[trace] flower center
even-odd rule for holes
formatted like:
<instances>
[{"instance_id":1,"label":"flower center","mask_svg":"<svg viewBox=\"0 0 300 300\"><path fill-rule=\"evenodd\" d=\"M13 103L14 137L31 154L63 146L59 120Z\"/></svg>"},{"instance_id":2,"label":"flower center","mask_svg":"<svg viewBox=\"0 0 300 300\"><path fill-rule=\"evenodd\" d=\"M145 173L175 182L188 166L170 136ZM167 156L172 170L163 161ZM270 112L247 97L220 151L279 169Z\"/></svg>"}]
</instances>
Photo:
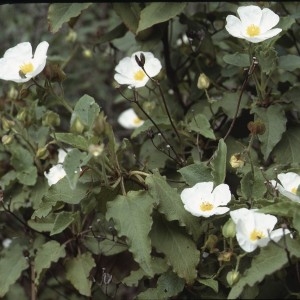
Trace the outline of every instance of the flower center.
<instances>
[{"instance_id":1,"label":"flower center","mask_svg":"<svg viewBox=\"0 0 300 300\"><path fill-rule=\"evenodd\" d=\"M142 81L144 79L145 75L144 71L142 70L138 70L138 71L134 73L134 79L138 81Z\"/></svg>"},{"instance_id":2,"label":"flower center","mask_svg":"<svg viewBox=\"0 0 300 300\"><path fill-rule=\"evenodd\" d=\"M294 187L291 189L291 193L295 194L296 196L297 194L298 187Z\"/></svg>"},{"instance_id":3,"label":"flower center","mask_svg":"<svg viewBox=\"0 0 300 300\"><path fill-rule=\"evenodd\" d=\"M24 64L20 66L20 70L24 75L33 71L34 69L34 67L32 63L30 62L28 63L24 63Z\"/></svg>"},{"instance_id":4,"label":"flower center","mask_svg":"<svg viewBox=\"0 0 300 300\"><path fill-rule=\"evenodd\" d=\"M201 202L200 209L202 211L209 211L213 209L213 205L211 203L207 202L203 202L202 204Z\"/></svg>"},{"instance_id":5,"label":"flower center","mask_svg":"<svg viewBox=\"0 0 300 300\"><path fill-rule=\"evenodd\" d=\"M262 232L255 229L251 232L250 237L250 239L251 241L255 241L265 237L263 233Z\"/></svg>"},{"instance_id":6,"label":"flower center","mask_svg":"<svg viewBox=\"0 0 300 300\"><path fill-rule=\"evenodd\" d=\"M251 37L252 37L256 36L260 34L260 27L256 25L252 24L248 26L246 30L247 34Z\"/></svg>"},{"instance_id":7,"label":"flower center","mask_svg":"<svg viewBox=\"0 0 300 300\"><path fill-rule=\"evenodd\" d=\"M135 125L139 125L143 122L142 121L139 117L136 117L133 121L133 122Z\"/></svg>"}]
</instances>

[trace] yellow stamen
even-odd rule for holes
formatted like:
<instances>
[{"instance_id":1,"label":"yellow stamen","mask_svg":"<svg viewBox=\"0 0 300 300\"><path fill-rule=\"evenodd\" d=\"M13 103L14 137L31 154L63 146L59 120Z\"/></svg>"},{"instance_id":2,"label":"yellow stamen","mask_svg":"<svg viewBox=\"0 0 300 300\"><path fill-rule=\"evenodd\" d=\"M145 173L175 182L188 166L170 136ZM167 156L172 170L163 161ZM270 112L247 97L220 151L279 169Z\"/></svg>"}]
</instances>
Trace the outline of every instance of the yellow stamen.
<instances>
[{"instance_id":1,"label":"yellow stamen","mask_svg":"<svg viewBox=\"0 0 300 300\"><path fill-rule=\"evenodd\" d=\"M142 81L146 75L145 74L143 71L144 70L140 70L136 72L135 71L134 78L134 79L138 81Z\"/></svg>"},{"instance_id":2,"label":"yellow stamen","mask_svg":"<svg viewBox=\"0 0 300 300\"><path fill-rule=\"evenodd\" d=\"M133 122L135 125L139 125L143 122L142 121L139 117L136 117L133 121Z\"/></svg>"},{"instance_id":3,"label":"yellow stamen","mask_svg":"<svg viewBox=\"0 0 300 300\"><path fill-rule=\"evenodd\" d=\"M24 75L33 71L34 69L34 67L32 63L30 62L28 63L24 63L24 64L20 66L20 70Z\"/></svg>"},{"instance_id":4,"label":"yellow stamen","mask_svg":"<svg viewBox=\"0 0 300 300\"><path fill-rule=\"evenodd\" d=\"M291 193L295 194L296 196L297 194L298 187L294 187L291 189Z\"/></svg>"},{"instance_id":5,"label":"yellow stamen","mask_svg":"<svg viewBox=\"0 0 300 300\"><path fill-rule=\"evenodd\" d=\"M212 210L214 206L212 204L208 202L203 202L202 204L201 202L200 209L202 211L208 211Z\"/></svg>"},{"instance_id":6,"label":"yellow stamen","mask_svg":"<svg viewBox=\"0 0 300 300\"><path fill-rule=\"evenodd\" d=\"M265 237L263 233L262 232L255 229L251 232L250 236L250 240L255 241Z\"/></svg>"},{"instance_id":7,"label":"yellow stamen","mask_svg":"<svg viewBox=\"0 0 300 300\"><path fill-rule=\"evenodd\" d=\"M252 37L256 36L260 34L260 27L256 25L252 24L248 26L246 31L249 36Z\"/></svg>"}]
</instances>

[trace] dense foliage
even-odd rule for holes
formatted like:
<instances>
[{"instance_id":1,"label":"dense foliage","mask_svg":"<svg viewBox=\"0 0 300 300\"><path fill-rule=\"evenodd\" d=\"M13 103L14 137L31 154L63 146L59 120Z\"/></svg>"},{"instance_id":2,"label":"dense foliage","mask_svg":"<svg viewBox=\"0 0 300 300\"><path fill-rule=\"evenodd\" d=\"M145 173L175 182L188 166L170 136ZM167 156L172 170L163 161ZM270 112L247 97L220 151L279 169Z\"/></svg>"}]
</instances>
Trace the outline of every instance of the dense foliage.
<instances>
[{"instance_id":1,"label":"dense foliage","mask_svg":"<svg viewBox=\"0 0 300 300\"><path fill-rule=\"evenodd\" d=\"M300 43L300 3L283 1L279 2L194 2L5 4L0 6L1 43L0 78L0 188L0 297L7 300L16 299L237 299L298 299L300 295L300 221ZM28 41L35 57L30 54Z\"/></svg>"}]
</instances>

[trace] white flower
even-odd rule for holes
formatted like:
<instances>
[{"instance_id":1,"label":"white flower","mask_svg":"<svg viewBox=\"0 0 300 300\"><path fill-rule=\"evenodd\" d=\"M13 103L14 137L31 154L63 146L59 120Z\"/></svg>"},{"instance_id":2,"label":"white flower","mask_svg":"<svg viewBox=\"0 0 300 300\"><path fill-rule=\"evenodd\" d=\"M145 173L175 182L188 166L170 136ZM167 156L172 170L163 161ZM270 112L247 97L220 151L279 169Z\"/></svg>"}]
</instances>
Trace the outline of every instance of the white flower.
<instances>
[{"instance_id":1,"label":"white flower","mask_svg":"<svg viewBox=\"0 0 300 300\"><path fill-rule=\"evenodd\" d=\"M231 193L228 184L221 184L217 186L213 189L213 182L201 182L194 185L193 187L184 189L181 193L181 199L184 204L184 208L194 216L198 216L209 217L213 215L218 215L226 213L229 209L228 207L224 207L231 199Z\"/></svg>"},{"instance_id":2,"label":"white flower","mask_svg":"<svg viewBox=\"0 0 300 300\"><path fill-rule=\"evenodd\" d=\"M37 47L33 57L32 50L32 45L28 42L20 43L14 47L7 50L4 54L3 58L0 59L0 79L12 81L19 83L28 81L32 78L39 74L44 68L46 63L47 55L46 55L49 45L47 41L42 41Z\"/></svg>"},{"instance_id":3,"label":"white flower","mask_svg":"<svg viewBox=\"0 0 300 300\"><path fill-rule=\"evenodd\" d=\"M127 57L123 58L115 68L116 73L113 78L121 85L128 85L129 88L137 88L145 86L149 79L148 76L153 77L157 75L160 71L162 67L160 61L156 58L154 56L151 52L143 52L140 51L133 53L131 57ZM146 74L143 70L138 64L135 58L136 55L140 60L141 54L143 54L145 59L143 67L146 72Z\"/></svg>"},{"instance_id":4,"label":"white flower","mask_svg":"<svg viewBox=\"0 0 300 300\"><path fill-rule=\"evenodd\" d=\"M231 15L227 16L226 21L227 23L225 27L228 32L234 37L241 38L253 43L258 43L275 36L280 33L283 29L277 28L271 29L278 24L279 20L279 16L269 9L265 8L261 9L260 7L253 5L239 7L237 10L240 19L235 16Z\"/></svg>"},{"instance_id":5,"label":"white flower","mask_svg":"<svg viewBox=\"0 0 300 300\"><path fill-rule=\"evenodd\" d=\"M287 172L289 173L281 173L277 175L278 180L279 179L280 183L276 182L275 180L271 180L271 184L272 184L274 188L278 188L279 192L283 195L287 197L291 200L293 201L300 202L300 198L299 193L297 196L297 191L300 185L300 177L297 173L291 172Z\"/></svg>"},{"instance_id":6,"label":"white flower","mask_svg":"<svg viewBox=\"0 0 300 300\"><path fill-rule=\"evenodd\" d=\"M288 234L290 231L286 229L284 231L282 228L274 230L273 229L278 219L274 216L269 214L260 213L255 209L249 210L245 208L241 208L230 212L230 215L233 221L236 225L236 237L239 244L242 249L247 252L252 252L258 247L263 247L267 245L271 239L275 242L278 242L284 234Z\"/></svg>"},{"instance_id":7,"label":"white flower","mask_svg":"<svg viewBox=\"0 0 300 300\"><path fill-rule=\"evenodd\" d=\"M140 126L144 123L144 121L140 119L132 108L130 108L122 112L118 118L118 123L123 127L127 129L134 129Z\"/></svg>"},{"instance_id":8,"label":"white flower","mask_svg":"<svg viewBox=\"0 0 300 300\"><path fill-rule=\"evenodd\" d=\"M44 172L44 174L48 181L48 185L50 186L57 183L60 180L66 176L66 173L63 167L63 163L65 158L67 154L67 152L62 149L58 149L58 164L53 166L50 168L48 173ZM67 151L71 150L72 149L67 149Z\"/></svg>"}]
</instances>

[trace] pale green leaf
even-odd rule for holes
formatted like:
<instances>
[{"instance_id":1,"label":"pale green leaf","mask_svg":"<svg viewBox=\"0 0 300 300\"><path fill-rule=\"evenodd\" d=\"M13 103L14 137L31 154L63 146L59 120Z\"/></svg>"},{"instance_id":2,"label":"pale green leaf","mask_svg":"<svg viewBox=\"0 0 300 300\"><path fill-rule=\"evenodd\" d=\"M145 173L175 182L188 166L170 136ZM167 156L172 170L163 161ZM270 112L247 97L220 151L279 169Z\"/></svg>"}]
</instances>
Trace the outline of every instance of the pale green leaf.
<instances>
[{"instance_id":1,"label":"pale green leaf","mask_svg":"<svg viewBox=\"0 0 300 300\"><path fill-rule=\"evenodd\" d=\"M226 54L223 56L223 60L227 63L231 65L237 66L242 68L243 67L248 67L250 66L250 62L249 55L247 54L239 53L235 53L233 54Z\"/></svg>"},{"instance_id":2,"label":"pale green leaf","mask_svg":"<svg viewBox=\"0 0 300 300\"><path fill-rule=\"evenodd\" d=\"M218 293L219 289L219 286L218 281L212 278L207 278L205 279L198 279L199 283L200 283L211 288L216 293Z\"/></svg>"},{"instance_id":3,"label":"pale green leaf","mask_svg":"<svg viewBox=\"0 0 300 300\"><path fill-rule=\"evenodd\" d=\"M48 16L49 28L52 33L56 33L61 27L64 23L69 22L71 18L78 17L76 16L80 15L81 11L89 7L92 3L53 3L49 5Z\"/></svg>"},{"instance_id":4,"label":"pale green leaf","mask_svg":"<svg viewBox=\"0 0 300 300\"><path fill-rule=\"evenodd\" d=\"M195 242L191 240L187 234L183 234L180 227L176 226L174 222L168 222L162 219L157 218L154 222L151 232L151 237L153 245L158 252L164 253L167 261L172 267L173 271L181 278L185 279L187 284L192 284L197 276L197 272L196 268L199 262L200 258L200 253L197 249Z\"/></svg>"},{"instance_id":5,"label":"pale green leaf","mask_svg":"<svg viewBox=\"0 0 300 300\"><path fill-rule=\"evenodd\" d=\"M300 127L289 127L289 129L283 133L282 138L278 144L275 147L272 153L272 157L273 155L276 163L280 164L280 163L284 164L291 163L300 163L299 147L300 143Z\"/></svg>"},{"instance_id":6,"label":"pale green leaf","mask_svg":"<svg viewBox=\"0 0 300 300\"><path fill-rule=\"evenodd\" d=\"M196 183L208 181L213 181L213 178L211 174L211 169L204 163L199 163L195 164L192 164L184 167L178 170L178 171L182 176L186 183L191 186L195 185Z\"/></svg>"},{"instance_id":7,"label":"pale green leaf","mask_svg":"<svg viewBox=\"0 0 300 300\"><path fill-rule=\"evenodd\" d=\"M21 184L31 186L35 185L37 178L37 170L35 166L30 166L25 169L18 171L17 172L17 178Z\"/></svg>"},{"instance_id":8,"label":"pale green leaf","mask_svg":"<svg viewBox=\"0 0 300 300\"><path fill-rule=\"evenodd\" d=\"M131 272L129 276L125 277L122 281L122 283L128 286L137 286L139 281L140 280L144 277L146 276L148 277L146 273L140 267L140 269L132 271ZM161 274L167 271L169 267L165 259L153 256L151 258L151 264L154 274Z\"/></svg>"},{"instance_id":9,"label":"pale green leaf","mask_svg":"<svg viewBox=\"0 0 300 300\"><path fill-rule=\"evenodd\" d=\"M291 72L299 68L300 68L300 58L298 55L288 54L287 55L281 56L279 58L279 62L278 67L281 69L286 70Z\"/></svg>"},{"instance_id":10,"label":"pale green leaf","mask_svg":"<svg viewBox=\"0 0 300 300\"><path fill-rule=\"evenodd\" d=\"M255 119L262 120L265 126L265 131L262 135L258 135L259 140L262 142L261 150L264 156L265 161L275 146L281 139L282 135L286 129L286 122L287 122L283 108L281 105L272 105L267 108L256 107L252 109L252 112L256 114Z\"/></svg>"},{"instance_id":11,"label":"pale green leaf","mask_svg":"<svg viewBox=\"0 0 300 300\"><path fill-rule=\"evenodd\" d=\"M63 167L66 173L66 176L70 184L70 188L73 190L75 189L81 172L81 167L87 164L91 157L91 154L88 155L87 153L79 151L79 150L75 148L68 152L63 163Z\"/></svg>"},{"instance_id":12,"label":"pale green leaf","mask_svg":"<svg viewBox=\"0 0 300 300\"><path fill-rule=\"evenodd\" d=\"M78 212L76 213L63 211L61 212L56 214L56 216L53 227L50 233L50 235L54 235L60 233L65 229L75 220L76 216L78 217Z\"/></svg>"},{"instance_id":13,"label":"pale green leaf","mask_svg":"<svg viewBox=\"0 0 300 300\"><path fill-rule=\"evenodd\" d=\"M168 271L160 276L158 279L156 288L149 288L145 291L141 293L136 298L142 300L146 299L151 300L155 299L159 300L168 299L175 296L180 292L183 290L185 284L184 280L180 278L174 273L170 271Z\"/></svg>"},{"instance_id":14,"label":"pale green leaf","mask_svg":"<svg viewBox=\"0 0 300 300\"><path fill-rule=\"evenodd\" d=\"M216 186L223 183L225 179L226 175L226 165L227 151L227 147L223 139L219 139L218 147L213 156L213 158L211 161L212 172L211 173L213 177L215 186Z\"/></svg>"},{"instance_id":15,"label":"pale green leaf","mask_svg":"<svg viewBox=\"0 0 300 300\"><path fill-rule=\"evenodd\" d=\"M83 95L77 102L74 108L74 110L72 114L70 124L71 122L71 128L73 123L76 120L80 120L80 122L84 125L87 130L91 130L91 129L94 124L94 122L100 111L100 109L98 105L92 97L88 95Z\"/></svg>"},{"instance_id":16,"label":"pale green leaf","mask_svg":"<svg viewBox=\"0 0 300 300\"><path fill-rule=\"evenodd\" d=\"M131 191L125 196L119 196L114 200L107 203L107 211L106 218L108 221L111 217L114 220L116 229L119 237L124 236L127 238L129 249L129 251L133 254L134 258L148 275L153 276L153 271L151 265L151 243L149 235L153 221L151 215L155 202L148 192L141 191Z\"/></svg>"},{"instance_id":17,"label":"pale green leaf","mask_svg":"<svg viewBox=\"0 0 300 300\"><path fill-rule=\"evenodd\" d=\"M170 221L178 221L181 226L185 226L190 234L192 234L196 239L201 233L201 228L199 225L199 219L193 216L185 210L181 199L178 191L170 186L166 181L166 179L157 173L146 178L146 183L148 186L148 190L152 197L158 201L158 211L165 215L166 219Z\"/></svg>"},{"instance_id":18,"label":"pale green leaf","mask_svg":"<svg viewBox=\"0 0 300 300\"><path fill-rule=\"evenodd\" d=\"M242 196L246 199L258 199L263 198L264 195L267 191L265 183L265 179L260 169L258 168L254 168L254 178L251 170L250 172L249 172L244 175L241 180L241 190Z\"/></svg>"},{"instance_id":19,"label":"pale green leaf","mask_svg":"<svg viewBox=\"0 0 300 300\"><path fill-rule=\"evenodd\" d=\"M56 262L61 258L65 257L66 253L64 245L60 245L58 242L54 241L49 241L42 245L41 248L37 249L37 251L36 255L34 259L34 264L36 273L35 280L35 284L39 285L41 275L43 270L48 269L49 269L52 263Z\"/></svg>"},{"instance_id":20,"label":"pale green leaf","mask_svg":"<svg viewBox=\"0 0 300 300\"><path fill-rule=\"evenodd\" d=\"M79 292L82 295L89 297L91 296L91 291L92 281L90 278L90 273L92 269L96 264L90 252L85 252L87 253L79 254L77 257L68 259L65 264L66 270L66 277Z\"/></svg>"},{"instance_id":21,"label":"pale green leaf","mask_svg":"<svg viewBox=\"0 0 300 300\"><path fill-rule=\"evenodd\" d=\"M139 17L140 11L140 7L139 9L138 3L126 3L118 2L120 3L115 3L113 4L113 8L117 14L126 26L131 32L135 34L137 30L139 20L140 16Z\"/></svg>"},{"instance_id":22,"label":"pale green leaf","mask_svg":"<svg viewBox=\"0 0 300 300\"><path fill-rule=\"evenodd\" d=\"M182 12L187 4L186 2L177 2L179 3L173 2L175 3L169 2L152 2L154 3L150 3L141 11L140 15L140 19L138 24L137 33L150 27L156 24L164 22L169 20L175 17Z\"/></svg>"},{"instance_id":23,"label":"pale green leaf","mask_svg":"<svg viewBox=\"0 0 300 300\"><path fill-rule=\"evenodd\" d=\"M13 244L9 247L9 251L5 251L1 256L0 263L0 297L4 297L4 296L8 291L11 285L13 285L19 278L24 270L26 270L29 266L28 262L23 254L23 248L18 244Z\"/></svg>"},{"instance_id":24,"label":"pale green leaf","mask_svg":"<svg viewBox=\"0 0 300 300\"><path fill-rule=\"evenodd\" d=\"M52 137L59 141L67 144L74 147L84 151L87 151L88 149L89 143L87 139L84 136L75 134L73 133L55 133L55 135L52 135Z\"/></svg>"},{"instance_id":25,"label":"pale green leaf","mask_svg":"<svg viewBox=\"0 0 300 300\"><path fill-rule=\"evenodd\" d=\"M198 133L205 137L210 139L215 140L216 138L209 122L206 116L202 114L198 114L194 116L192 120L188 123L187 128L188 131L193 131Z\"/></svg>"}]
</instances>

